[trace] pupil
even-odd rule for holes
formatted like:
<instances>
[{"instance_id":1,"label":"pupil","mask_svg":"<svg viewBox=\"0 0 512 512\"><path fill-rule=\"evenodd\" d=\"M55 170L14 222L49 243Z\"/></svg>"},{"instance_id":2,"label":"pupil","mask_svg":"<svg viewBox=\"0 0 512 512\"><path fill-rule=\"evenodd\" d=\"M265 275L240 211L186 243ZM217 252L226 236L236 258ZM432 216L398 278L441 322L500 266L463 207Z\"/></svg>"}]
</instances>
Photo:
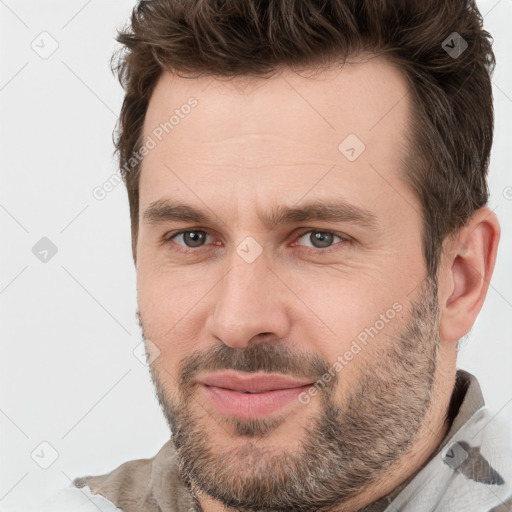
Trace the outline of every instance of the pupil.
<instances>
[{"instance_id":1,"label":"pupil","mask_svg":"<svg viewBox=\"0 0 512 512\"><path fill-rule=\"evenodd\" d=\"M203 240L204 236L205 235L201 232L188 232L184 234L185 243L191 247L195 247L200 246Z\"/></svg>"},{"instance_id":2,"label":"pupil","mask_svg":"<svg viewBox=\"0 0 512 512\"><path fill-rule=\"evenodd\" d=\"M332 242L333 235L329 233L321 232L314 232L316 233L312 233L311 238L310 236L312 242L315 247L325 247L329 246ZM317 245L318 242L320 242L320 245Z\"/></svg>"}]
</instances>

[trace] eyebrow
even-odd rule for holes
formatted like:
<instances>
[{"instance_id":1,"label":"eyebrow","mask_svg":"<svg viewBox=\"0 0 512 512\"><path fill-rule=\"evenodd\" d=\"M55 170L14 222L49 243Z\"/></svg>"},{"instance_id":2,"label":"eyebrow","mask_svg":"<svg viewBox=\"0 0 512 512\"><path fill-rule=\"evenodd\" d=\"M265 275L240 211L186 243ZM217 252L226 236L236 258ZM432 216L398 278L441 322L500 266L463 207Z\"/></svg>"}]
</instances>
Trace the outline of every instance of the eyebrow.
<instances>
[{"instance_id":1,"label":"eyebrow","mask_svg":"<svg viewBox=\"0 0 512 512\"><path fill-rule=\"evenodd\" d=\"M376 215L363 207L353 205L340 200L318 200L305 203L299 207L278 206L268 213L262 213L258 211L258 215L263 225L268 229L272 229L277 226L309 221L325 221L339 223L353 223L369 229L375 229L378 223ZM143 214L143 221L148 224L157 224L174 221L206 224L212 221L216 216L210 214L206 211L181 202L168 199L161 199L150 204Z\"/></svg>"}]
</instances>

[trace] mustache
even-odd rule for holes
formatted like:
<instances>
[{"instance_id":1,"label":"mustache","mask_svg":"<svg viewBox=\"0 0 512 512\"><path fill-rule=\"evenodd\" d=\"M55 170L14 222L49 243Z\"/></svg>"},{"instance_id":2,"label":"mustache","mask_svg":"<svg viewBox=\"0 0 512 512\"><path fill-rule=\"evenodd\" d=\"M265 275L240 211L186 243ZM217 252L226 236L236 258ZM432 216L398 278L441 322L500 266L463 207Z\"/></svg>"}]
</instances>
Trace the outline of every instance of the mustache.
<instances>
[{"instance_id":1,"label":"mustache","mask_svg":"<svg viewBox=\"0 0 512 512\"><path fill-rule=\"evenodd\" d=\"M179 387L182 392L186 393L191 387L196 376L201 372L208 372L224 370L232 370L240 372L259 372L284 374L313 381L320 379L325 374L329 372L330 365L318 355L299 353L282 344L274 343L262 343L251 345L245 349L233 348L224 344L216 346L205 351L197 351L186 357L180 365ZM337 385L337 376L328 384Z\"/></svg>"}]
</instances>

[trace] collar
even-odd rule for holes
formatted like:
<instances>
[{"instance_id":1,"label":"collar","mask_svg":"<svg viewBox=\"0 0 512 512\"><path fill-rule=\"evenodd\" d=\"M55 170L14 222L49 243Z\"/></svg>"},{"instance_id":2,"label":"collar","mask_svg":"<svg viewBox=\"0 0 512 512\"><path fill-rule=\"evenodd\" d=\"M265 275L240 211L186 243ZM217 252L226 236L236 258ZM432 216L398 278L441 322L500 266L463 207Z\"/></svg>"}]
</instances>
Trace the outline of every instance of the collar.
<instances>
[{"instance_id":1,"label":"collar","mask_svg":"<svg viewBox=\"0 0 512 512\"><path fill-rule=\"evenodd\" d=\"M457 370L455 383L447 414L448 421L450 422L451 426L447 434L439 446L416 472L386 496L382 497L361 509L357 512L383 512L399 494L433 458L437 456L455 434L473 415L476 411L485 406L485 403L479 382L475 376L464 370Z\"/></svg>"}]
</instances>

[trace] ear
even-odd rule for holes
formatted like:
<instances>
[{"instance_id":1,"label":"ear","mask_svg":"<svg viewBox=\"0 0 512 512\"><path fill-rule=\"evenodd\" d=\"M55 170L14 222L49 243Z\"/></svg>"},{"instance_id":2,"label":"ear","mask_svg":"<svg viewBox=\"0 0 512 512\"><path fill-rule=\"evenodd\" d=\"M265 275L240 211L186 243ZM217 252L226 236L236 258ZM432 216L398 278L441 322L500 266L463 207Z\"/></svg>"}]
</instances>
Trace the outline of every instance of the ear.
<instances>
[{"instance_id":1,"label":"ear","mask_svg":"<svg viewBox=\"0 0 512 512\"><path fill-rule=\"evenodd\" d=\"M473 214L465 226L454 235L445 239L438 277L439 286L440 324L440 335L442 340L455 341L467 334L473 325L485 299L494 268L500 236L500 224L494 212L487 207L482 207Z\"/></svg>"}]
</instances>

